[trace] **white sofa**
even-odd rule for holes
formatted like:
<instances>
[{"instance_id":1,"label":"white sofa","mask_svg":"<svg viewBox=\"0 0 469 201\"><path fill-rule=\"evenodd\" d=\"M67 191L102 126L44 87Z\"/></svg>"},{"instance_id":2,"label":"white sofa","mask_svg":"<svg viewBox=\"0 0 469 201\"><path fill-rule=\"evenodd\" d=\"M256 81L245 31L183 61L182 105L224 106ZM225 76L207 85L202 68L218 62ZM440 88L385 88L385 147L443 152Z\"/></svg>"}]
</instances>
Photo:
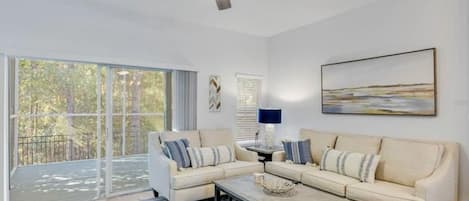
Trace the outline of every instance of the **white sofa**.
<instances>
[{"instance_id":1,"label":"white sofa","mask_svg":"<svg viewBox=\"0 0 469 201\"><path fill-rule=\"evenodd\" d=\"M150 185L153 189L156 195L158 194L167 198L171 201L190 201L206 199L214 196L214 186L212 181L229 177L264 171L264 165L258 161L257 153L248 151L236 144L233 135L229 129L206 129L202 130L175 132L149 133L149 163ZM207 147L219 145L228 145L234 148L236 156L236 162L228 163L215 166L204 167L195 169L187 168L182 171L178 171L175 161L171 160L164 155L161 148L161 142L174 140L187 137L192 147Z\"/></svg>"},{"instance_id":2,"label":"white sofa","mask_svg":"<svg viewBox=\"0 0 469 201\"><path fill-rule=\"evenodd\" d=\"M421 141L383 137L377 137L331 133L320 132L306 129L302 129L299 136L303 139L311 139L311 150L314 163L319 164L324 148L331 147L340 150L364 153L372 153L381 155L381 160L377 169L375 183L363 183L353 178L326 171L320 171L318 166L289 164L285 162L285 152L277 152L273 153L273 161L266 164L265 171L269 173L290 179L352 200L361 201L458 201L458 195L459 147L457 143Z\"/></svg>"}]
</instances>

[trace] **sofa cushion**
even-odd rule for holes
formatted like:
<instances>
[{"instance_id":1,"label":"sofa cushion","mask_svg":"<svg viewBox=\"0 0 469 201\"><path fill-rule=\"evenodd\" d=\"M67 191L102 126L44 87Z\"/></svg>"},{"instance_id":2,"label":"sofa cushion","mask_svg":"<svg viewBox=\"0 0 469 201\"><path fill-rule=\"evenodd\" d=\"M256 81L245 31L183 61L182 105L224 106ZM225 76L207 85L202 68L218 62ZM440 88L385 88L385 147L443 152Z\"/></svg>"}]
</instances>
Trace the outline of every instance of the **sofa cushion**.
<instances>
[{"instance_id":1,"label":"sofa cushion","mask_svg":"<svg viewBox=\"0 0 469 201\"><path fill-rule=\"evenodd\" d=\"M200 147L201 145L199 133L199 131L180 131L178 132L163 132L160 136L162 144L166 141L172 141L185 138L189 141L191 147Z\"/></svg>"},{"instance_id":2,"label":"sofa cushion","mask_svg":"<svg viewBox=\"0 0 469 201\"><path fill-rule=\"evenodd\" d=\"M378 164L376 178L380 180L392 182L413 187L416 181L430 176L438 166L442 156L444 149L443 145L420 142L407 140L384 138L382 144L380 153L381 159L379 166Z\"/></svg>"},{"instance_id":3,"label":"sofa cushion","mask_svg":"<svg viewBox=\"0 0 469 201\"><path fill-rule=\"evenodd\" d=\"M303 174L301 181L304 184L335 194L341 196L345 196L346 190L346 186L351 184L360 183L360 181L356 179L335 173L326 171L308 171Z\"/></svg>"},{"instance_id":4,"label":"sofa cushion","mask_svg":"<svg viewBox=\"0 0 469 201\"><path fill-rule=\"evenodd\" d=\"M225 177L229 177L243 175L250 175L253 173L260 172L264 172L264 164L259 162L235 161L237 162L235 162L222 164L216 167L222 168L224 171L224 175Z\"/></svg>"},{"instance_id":5,"label":"sofa cushion","mask_svg":"<svg viewBox=\"0 0 469 201\"><path fill-rule=\"evenodd\" d=\"M337 140L335 145L335 149L338 150L354 152L363 153L378 154L379 152L380 147L381 143L381 137L377 137L358 135L342 135L337 137Z\"/></svg>"},{"instance_id":6,"label":"sofa cushion","mask_svg":"<svg viewBox=\"0 0 469 201\"><path fill-rule=\"evenodd\" d=\"M189 142L188 140L184 138L185 139L181 139L173 141L165 141L164 144L165 144L164 149L167 153L170 159L175 161L176 163L178 168L187 168L191 166L191 161L188 153L186 149L189 147Z\"/></svg>"},{"instance_id":7,"label":"sofa cushion","mask_svg":"<svg viewBox=\"0 0 469 201\"><path fill-rule=\"evenodd\" d=\"M265 171L272 174L289 179L293 180L298 182L301 181L302 174L307 171L319 171L319 167L314 167L310 165L292 164L284 162L267 162L265 166Z\"/></svg>"},{"instance_id":8,"label":"sofa cushion","mask_svg":"<svg viewBox=\"0 0 469 201\"><path fill-rule=\"evenodd\" d=\"M211 147L204 147L200 148L194 147L189 147L188 146L187 151L190 157L191 165L192 163L192 168L198 168L208 166L214 166L222 163L233 162L234 162L235 158L234 150L233 150L229 147L225 145L221 145L223 146Z\"/></svg>"},{"instance_id":9,"label":"sofa cushion","mask_svg":"<svg viewBox=\"0 0 469 201\"><path fill-rule=\"evenodd\" d=\"M415 196L415 189L411 187L401 185L382 181L377 181L373 184L367 183L360 183L354 184L347 186L346 197L353 200L368 201L424 201L424 200Z\"/></svg>"},{"instance_id":10,"label":"sofa cushion","mask_svg":"<svg viewBox=\"0 0 469 201\"><path fill-rule=\"evenodd\" d=\"M235 142L234 137L230 129L202 129L198 132L200 132L201 146L204 147L209 147L223 145L227 145L231 147L233 147Z\"/></svg>"},{"instance_id":11,"label":"sofa cushion","mask_svg":"<svg viewBox=\"0 0 469 201\"><path fill-rule=\"evenodd\" d=\"M209 184L216 180L224 178L224 171L222 168L216 167L202 167L204 168L191 169L193 168L185 169L182 171L178 171L176 175L172 177L172 181L171 185L172 189L180 189L192 187L201 185L205 184Z\"/></svg>"},{"instance_id":12,"label":"sofa cushion","mask_svg":"<svg viewBox=\"0 0 469 201\"><path fill-rule=\"evenodd\" d=\"M375 181L375 176L376 170L380 157L379 155L344 151L340 151L329 148L324 152L320 166L320 169L334 172L343 175L351 177L358 179L363 182L367 182L372 183Z\"/></svg>"},{"instance_id":13,"label":"sofa cushion","mask_svg":"<svg viewBox=\"0 0 469 201\"><path fill-rule=\"evenodd\" d=\"M236 161L236 157L235 150L230 147L232 146L222 145L220 146L213 147L211 148L215 151L216 159L216 165L227 163L235 162Z\"/></svg>"},{"instance_id":14,"label":"sofa cushion","mask_svg":"<svg viewBox=\"0 0 469 201\"><path fill-rule=\"evenodd\" d=\"M298 164L303 164L310 163L312 162L310 142L312 140L308 139L304 139L306 140L296 141L284 141L282 142L286 156L286 160L293 161L293 163Z\"/></svg>"},{"instance_id":15,"label":"sofa cushion","mask_svg":"<svg viewBox=\"0 0 469 201\"><path fill-rule=\"evenodd\" d=\"M310 139L311 141L311 152L312 158L314 163L318 164L320 163L323 151L327 148L332 148L334 147L337 136L337 135L329 133L319 132L307 129L301 129L300 132L300 138L303 139Z\"/></svg>"}]
</instances>

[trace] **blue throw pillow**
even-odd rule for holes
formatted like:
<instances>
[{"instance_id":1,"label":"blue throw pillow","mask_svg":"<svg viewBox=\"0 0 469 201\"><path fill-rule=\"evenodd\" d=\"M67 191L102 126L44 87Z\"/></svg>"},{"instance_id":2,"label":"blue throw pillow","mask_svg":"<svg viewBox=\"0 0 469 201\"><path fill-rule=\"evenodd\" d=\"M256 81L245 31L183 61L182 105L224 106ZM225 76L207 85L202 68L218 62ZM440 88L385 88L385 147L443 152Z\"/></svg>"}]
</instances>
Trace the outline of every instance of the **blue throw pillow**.
<instances>
[{"instance_id":1,"label":"blue throw pillow","mask_svg":"<svg viewBox=\"0 0 469 201\"><path fill-rule=\"evenodd\" d=\"M178 169L181 168L186 168L191 167L190 159L188 154L187 149L189 146L189 141L186 139L178 139L180 140L170 141L165 141L165 146L166 152L169 156L169 158L175 161L177 165Z\"/></svg>"},{"instance_id":2,"label":"blue throw pillow","mask_svg":"<svg viewBox=\"0 0 469 201\"><path fill-rule=\"evenodd\" d=\"M311 163L312 159L310 147L310 139L306 139L308 140L298 141L286 141L282 142L283 144L284 150L286 154L286 160L289 160L296 164L302 164Z\"/></svg>"}]
</instances>

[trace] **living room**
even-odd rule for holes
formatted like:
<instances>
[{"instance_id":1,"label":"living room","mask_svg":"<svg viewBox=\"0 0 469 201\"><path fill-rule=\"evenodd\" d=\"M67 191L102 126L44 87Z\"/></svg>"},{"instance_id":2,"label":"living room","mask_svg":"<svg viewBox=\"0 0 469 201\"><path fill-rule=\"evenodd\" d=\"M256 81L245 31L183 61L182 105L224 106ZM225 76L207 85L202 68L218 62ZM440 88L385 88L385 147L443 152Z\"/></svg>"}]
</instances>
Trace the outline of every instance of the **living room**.
<instances>
[{"instance_id":1,"label":"living room","mask_svg":"<svg viewBox=\"0 0 469 201\"><path fill-rule=\"evenodd\" d=\"M31 200L154 200L153 190L157 190L160 199L185 200L212 199L216 196L213 181L205 181L209 188L205 193L187 191L191 196L180 198L175 189L160 192L152 186L152 168L159 172L163 167L153 165L149 133L155 132L159 135L171 130L197 130L202 148L206 129L228 129L237 141L229 150L241 153L235 160L252 160L252 153L263 151L248 148L254 144L268 144L273 152L265 160L287 160L279 154L286 142L301 142L309 131L336 135L332 148L340 149L341 136L351 136L359 149L345 151L360 152L366 145L358 140L365 136L378 137L376 155L385 158L386 139L401 139L441 145L448 143L456 146L446 182L438 183L428 189L415 184L421 177L409 182L394 179L407 176L405 170L387 178L382 164L377 167L376 180L405 186L409 197L391 193L390 197L361 197L348 192L347 184L342 193L303 181L301 172L297 181L270 168L274 162L265 161L265 166L244 175L252 179L273 175L293 182L298 195L276 197L282 200L293 200L301 198L303 190L317 194L302 200L402 200L469 201L469 7L468 0L393 0L326 1L232 0L229 5L224 0L130 1L121 0L113 1L6 0L0 5L0 68L2 101L0 126L3 130L0 153L2 178L0 194L4 201ZM411 93L416 102L401 101L386 93L384 103L363 95L363 90L348 92L339 100L329 100L339 96L328 89L353 89L365 82L371 89L382 82L395 87L401 83L395 81L411 80L415 83L430 83L430 89L420 98L418 92ZM394 112L388 107L383 110L363 109L363 104L386 104L396 100L398 106L415 108L415 113ZM310 161L300 163L322 169L321 158L326 146L321 146L319 152L311 151ZM280 112L279 119L272 125L267 121L259 122L262 112ZM438 176L446 155L453 146L447 146L436 167L424 177ZM412 69L384 71L397 62L408 62L404 66ZM415 164L432 157L428 148L415 159ZM340 100L353 104L337 109ZM320 140L310 136L311 147ZM413 156L414 152L395 154ZM395 159L405 167L405 160ZM242 200L261 200L257 197ZM176 170L180 174L189 170Z\"/></svg>"}]
</instances>

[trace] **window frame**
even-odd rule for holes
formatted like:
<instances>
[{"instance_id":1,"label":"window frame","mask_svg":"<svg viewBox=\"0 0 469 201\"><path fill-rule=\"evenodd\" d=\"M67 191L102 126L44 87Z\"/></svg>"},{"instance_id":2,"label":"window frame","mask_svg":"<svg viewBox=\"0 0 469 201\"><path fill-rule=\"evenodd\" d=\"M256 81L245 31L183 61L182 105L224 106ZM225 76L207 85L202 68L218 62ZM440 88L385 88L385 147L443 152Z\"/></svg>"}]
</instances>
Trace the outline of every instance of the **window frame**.
<instances>
[{"instance_id":1,"label":"window frame","mask_svg":"<svg viewBox=\"0 0 469 201\"><path fill-rule=\"evenodd\" d=\"M254 110L255 114L255 122L250 123L254 123L257 131L256 132L259 132L258 113L258 109L261 108L263 97L263 87L264 77L260 75L249 74L241 73L236 73L236 84L237 88L236 101L236 112L235 117L236 131L235 140L242 145L252 145L255 141L256 135L254 132L254 135L250 137L245 134L241 135L243 136L239 136L240 134L239 119L240 104L239 100L240 96L240 79L245 79L256 80L257 82L257 98L256 102L257 102ZM246 108L241 108L244 109Z\"/></svg>"}]
</instances>

